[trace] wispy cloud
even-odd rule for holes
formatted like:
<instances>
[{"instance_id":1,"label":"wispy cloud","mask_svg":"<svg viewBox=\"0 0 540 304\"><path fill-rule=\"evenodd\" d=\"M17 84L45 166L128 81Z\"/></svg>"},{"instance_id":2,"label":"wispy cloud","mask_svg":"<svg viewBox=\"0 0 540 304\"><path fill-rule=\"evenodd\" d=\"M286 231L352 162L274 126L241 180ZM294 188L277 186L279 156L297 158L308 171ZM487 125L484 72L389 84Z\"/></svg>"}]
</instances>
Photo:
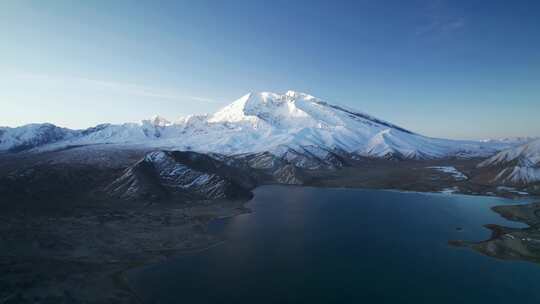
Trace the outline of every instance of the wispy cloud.
<instances>
[{"instance_id":1,"label":"wispy cloud","mask_svg":"<svg viewBox=\"0 0 540 304\"><path fill-rule=\"evenodd\" d=\"M200 96L184 95L170 89L157 88L136 84L98 80L81 77L70 77L33 73L20 73L15 76L22 79L47 82L62 83L66 85L75 85L82 86L93 89L106 89L125 94L135 96L176 101L195 101L211 103L219 103L219 102L210 98Z\"/></svg>"},{"instance_id":2,"label":"wispy cloud","mask_svg":"<svg viewBox=\"0 0 540 304\"><path fill-rule=\"evenodd\" d=\"M445 0L430 0L425 8L425 10L421 24L416 29L415 34L419 36L431 35L436 36L453 33L462 29L466 26L466 21L465 17L458 14L450 9Z\"/></svg>"}]
</instances>

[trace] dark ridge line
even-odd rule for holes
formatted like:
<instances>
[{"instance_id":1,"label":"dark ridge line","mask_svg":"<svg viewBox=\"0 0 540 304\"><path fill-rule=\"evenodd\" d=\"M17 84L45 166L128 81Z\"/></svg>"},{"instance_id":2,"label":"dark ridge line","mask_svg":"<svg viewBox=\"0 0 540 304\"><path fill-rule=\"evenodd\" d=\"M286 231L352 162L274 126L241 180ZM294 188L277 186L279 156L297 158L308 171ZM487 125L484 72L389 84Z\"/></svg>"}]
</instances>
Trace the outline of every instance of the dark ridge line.
<instances>
[{"instance_id":1,"label":"dark ridge line","mask_svg":"<svg viewBox=\"0 0 540 304\"><path fill-rule=\"evenodd\" d=\"M334 109L356 116L376 123L382 125L399 130L400 131L410 134L417 134L413 132L398 126L378 119L368 115L355 112L347 110L341 107L323 102L318 102L324 105L328 106Z\"/></svg>"}]
</instances>

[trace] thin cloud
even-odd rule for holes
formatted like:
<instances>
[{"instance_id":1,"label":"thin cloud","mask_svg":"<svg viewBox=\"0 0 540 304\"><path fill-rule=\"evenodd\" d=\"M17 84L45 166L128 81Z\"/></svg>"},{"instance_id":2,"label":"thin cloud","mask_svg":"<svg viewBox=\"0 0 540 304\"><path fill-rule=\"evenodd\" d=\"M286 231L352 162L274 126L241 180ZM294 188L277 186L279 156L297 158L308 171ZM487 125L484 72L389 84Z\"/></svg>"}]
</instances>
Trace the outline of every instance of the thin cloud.
<instances>
[{"instance_id":1,"label":"thin cloud","mask_svg":"<svg viewBox=\"0 0 540 304\"><path fill-rule=\"evenodd\" d=\"M211 103L220 103L217 101L206 97L186 95L179 94L171 90L160 89L136 84L106 81L91 79L80 77L64 77L32 73L17 74L18 78L53 82L74 84L92 88L102 88L109 89L126 94L134 96L153 98L177 101L185 101L187 100Z\"/></svg>"},{"instance_id":2,"label":"thin cloud","mask_svg":"<svg viewBox=\"0 0 540 304\"><path fill-rule=\"evenodd\" d=\"M465 20L462 18L458 18L455 20L450 21L445 24L444 25L443 30L448 31L452 31L460 29L464 27L465 25Z\"/></svg>"},{"instance_id":3,"label":"thin cloud","mask_svg":"<svg viewBox=\"0 0 540 304\"><path fill-rule=\"evenodd\" d=\"M466 26L466 19L462 16L458 15L449 8L445 1L439 0L433 0L435 1L430 1L426 7L422 24L416 28L415 34L419 36L430 35L440 35L447 34L461 30Z\"/></svg>"},{"instance_id":4,"label":"thin cloud","mask_svg":"<svg viewBox=\"0 0 540 304\"><path fill-rule=\"evenodd\" d=\"M416 31L416 35L420 36L432 34L441 34L450 33L462 29L466 24L464 19L459 17L447 19L443 18L437 17L432 19L428 24L418 27Z\"/></svg>"}]
</instances>

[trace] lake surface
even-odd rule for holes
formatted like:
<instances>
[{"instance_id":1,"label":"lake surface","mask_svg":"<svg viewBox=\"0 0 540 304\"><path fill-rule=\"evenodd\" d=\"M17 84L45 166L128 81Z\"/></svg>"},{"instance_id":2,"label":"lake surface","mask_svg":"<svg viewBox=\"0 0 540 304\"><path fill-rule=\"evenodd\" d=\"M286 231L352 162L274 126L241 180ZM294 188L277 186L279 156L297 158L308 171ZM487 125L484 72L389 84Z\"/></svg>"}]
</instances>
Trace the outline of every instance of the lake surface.
<instances>
[{"instance_id":1,"label":"lake surface","mask_svg":"<svg viewBox=\"0 0 540 304\"><path fill-rule=\"evenodd\" d=\"M146 303L405 303L540 303L540 266L524 262L501 261L481 255L467 248L457 248L447 245L449 240L460 239L480 241L489 238L490 232L481 226L488 223L519 227L524 225L507 221L489 209L490 206L519 202L497 198L368 190L331 189L279 186L267 186L256 189L254 198L247 206L254 212L232 218L215 221L211 226L212 233L221 234L227 239L225 243L200 253L176 258L163 263L132 270L129 275L130 283Z\"/></svg>"}]
</instances>

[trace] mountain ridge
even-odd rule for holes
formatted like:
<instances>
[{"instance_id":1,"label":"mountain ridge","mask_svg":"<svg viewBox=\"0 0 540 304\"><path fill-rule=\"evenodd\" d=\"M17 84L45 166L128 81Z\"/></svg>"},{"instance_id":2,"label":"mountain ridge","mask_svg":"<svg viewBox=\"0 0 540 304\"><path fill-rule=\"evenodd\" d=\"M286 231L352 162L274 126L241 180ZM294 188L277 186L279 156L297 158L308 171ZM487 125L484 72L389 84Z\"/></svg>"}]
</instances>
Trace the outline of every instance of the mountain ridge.
<instances>
[{"instance_id":1,"label":"mountain ridge","mask_svg":"<svg viewBox=\"0 0 540 304\"><path fill-rule=\"evenodd\" d=\"M478 165L479 168L492 168L496 169L497 174L492 178L492 182L510 184L528 184L538 182L540 182L540 139L535 140L519 146L502 151L491 157L485 160Z\"/></svg>"},{"instance_id":2,"label":"mountain ridge","mask_svg":"<svg viewBox=\"0 0 540 304\"><path fill-rule=\"evenodd\" d=\"M49 151L68 147L100 144L119 145L134 145L157 149L190 150L205 153L217 153L229 155L248 153L270 152L279 156L291 149L298 150L304 147L318 147L320 151L344 151L364 157L410 159L423 159L453 157L465 158L476 157L488 157L502 150L515 146L519 142L454 140L427 137L373 116L347 107L332 104L305 93L290 91L282 94L268 92L250 93L245 95L211 115L191 115L184 117L173 123L160 116L155 116L140 123L110 124L103 124L83 130L72 130L48 124L41 126L31 125L15 128L0 128L0 151L8 152L37 151Z\"/></svg>"}]
</instances>

